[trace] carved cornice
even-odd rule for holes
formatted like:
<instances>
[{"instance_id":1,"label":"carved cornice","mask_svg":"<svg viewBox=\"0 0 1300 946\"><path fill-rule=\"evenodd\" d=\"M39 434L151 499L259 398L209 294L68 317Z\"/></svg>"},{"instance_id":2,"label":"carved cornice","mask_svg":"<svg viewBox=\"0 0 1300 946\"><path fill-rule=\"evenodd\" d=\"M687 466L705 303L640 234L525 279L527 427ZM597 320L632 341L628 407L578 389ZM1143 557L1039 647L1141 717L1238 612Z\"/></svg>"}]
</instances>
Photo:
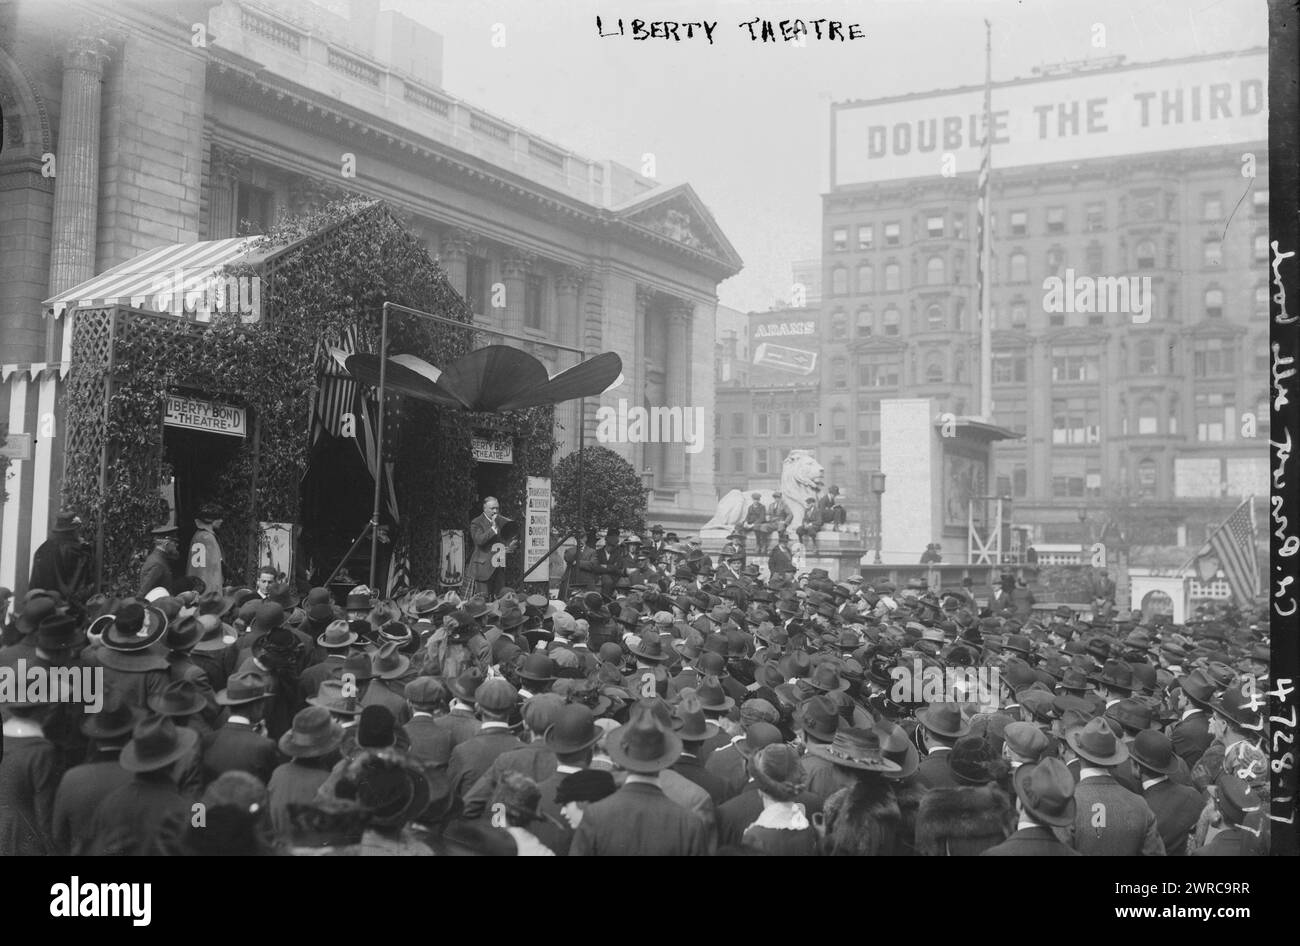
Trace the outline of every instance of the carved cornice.
<instances>
[{"instance_id":1,"label":"carved cornice","mask_svg":"<svg viewBox=\"0 0 1300 946\"><path fill-rule=\"evenodd\" d=\"M528 275L537 262L537 255L528 252L511 249L502 260L503 273L506 278L521 279Z\"/></svg>"}]
</instances>

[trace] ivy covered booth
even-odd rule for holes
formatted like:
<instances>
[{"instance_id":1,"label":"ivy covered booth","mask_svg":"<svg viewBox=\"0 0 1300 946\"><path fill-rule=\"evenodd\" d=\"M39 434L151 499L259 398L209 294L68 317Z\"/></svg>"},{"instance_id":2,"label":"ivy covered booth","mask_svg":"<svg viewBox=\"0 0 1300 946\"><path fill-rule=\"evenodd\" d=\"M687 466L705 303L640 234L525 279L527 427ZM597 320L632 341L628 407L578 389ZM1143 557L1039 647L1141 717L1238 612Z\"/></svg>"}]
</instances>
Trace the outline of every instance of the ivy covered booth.
<instances>
[{"instance_id":1,"label":"ivy covered booth","mask_svg":"<svg viewBox=\"0 0 1300 946\"><path fill-rule=\"evenodd\" d=\"M368 576L371 542L358 540L370 519L375 476L383 478L378 584L434 588L464 568L446 557L457 530L465 534L485 495L497 495L504 516L523 520L527 476L550 476L554 448L552 406L478 414L389 394L385 403L383 469L376 469L376 390L350 377L330 351L372 353L379 349L380 313L384 301L443 316L468 327L390 315L388 351L442 365L492 342L491 333L472 328L469 309L420 240L381 202L346 201L305 217L283 221L268 235L161 248L113 269L51 301L74 316L68 338L67 433L62 501L78 511L96 551L98 587L108 594L132 594L154 527L174 515L184 550L201 508L218 510L227 584L250 584L260 564L290 561L298 582L322 583L343 562L339 585ZM470 438L510 446L511 463L475 462ZM506 583L518 584L521 556L511 556Z\"/></svg>"}]
</instances>

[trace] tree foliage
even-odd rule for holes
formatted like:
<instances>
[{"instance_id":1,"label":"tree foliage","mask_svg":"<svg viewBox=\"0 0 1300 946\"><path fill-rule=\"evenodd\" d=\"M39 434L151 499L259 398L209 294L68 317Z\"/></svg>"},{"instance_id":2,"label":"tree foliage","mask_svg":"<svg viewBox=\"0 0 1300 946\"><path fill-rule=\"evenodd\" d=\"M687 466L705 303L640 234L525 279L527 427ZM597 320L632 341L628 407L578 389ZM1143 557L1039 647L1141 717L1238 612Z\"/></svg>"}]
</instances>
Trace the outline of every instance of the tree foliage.
<instances>
[{"instance_id":1,"label":"tree foliage","mask_svg":"<svg viewBox=\"0 0 1300 946\"><path fill-rule=\"evenodd\" d=\"M553 499L552 528L561 534L592 529L602 532L611 526L640 533L645 529L646 497L640 477L632 465L612 450L602 446L586 446L583 451L583 521L578 516L579 454L575 451L556 464L553 475Z\"/></svg>"}]
</instances>

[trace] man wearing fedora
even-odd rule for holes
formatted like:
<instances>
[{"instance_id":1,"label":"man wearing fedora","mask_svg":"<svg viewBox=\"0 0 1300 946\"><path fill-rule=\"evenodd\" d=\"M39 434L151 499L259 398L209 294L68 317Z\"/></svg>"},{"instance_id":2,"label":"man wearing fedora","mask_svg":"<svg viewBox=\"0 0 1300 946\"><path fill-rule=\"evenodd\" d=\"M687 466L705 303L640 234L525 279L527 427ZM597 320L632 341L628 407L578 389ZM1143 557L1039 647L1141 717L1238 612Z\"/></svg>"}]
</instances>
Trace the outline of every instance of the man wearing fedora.
<instances>
[{"instance_id":1,"label":"man wearing fedora","mask_svg":"<svg viewBox=\"0 0 1300 946\"><path fill-rule=\"evenodd\" d=\"M1022 764L1013 775L1013 782L1017 798L1018 820L1015 832L1004 841L982 852L984 856L1077 856L1079 852L1060 841L1053 829L1067 829L1075 823L1077 809L1075 799L1075 781L1067 767L1058 759L1050 757L1039 762Z\"/></svg>"},{"instance_id":2,"label":"man wearing fedora","mask_svg":"<svg viewBox=\"0 0 1300 946\"><path fill-rule=\"evenodd\" d=\"M474 818L482 814L507 773L514 772L525 776L536 783L541 783L556 772L557 757L544 740L544 735L558 717L561 709L566 705L563 697L553 693L534 696L523 705L522 716L530 741L498 755L487 769L465 793L463 817Z\"/></svg>"},{"instance_id":3,"label":"man wearing fedora","mask_svg":"<svg viewBox=\"0 0 1300 946\"><path fill-rule=\"evenodd\" d=\"M959 705L953 703L940 703L930 705L916 712L919 734L923 734L925 756L918 767L917 778L919 784L929 789L958 787L949 764L949 756L957 740L969 734L969 724L962 716Z\"/></svg>"},{"instance_id":4,"label":"man wearing fedora","mask_svg":"<svg viewBox=\"0 0 1300 946\"><path fill-rule=\"evenodd\" d=\"M118 765L134 777L106 796L96 809L89 830L88 852L95 854L141 854L156 840L159 827L173 817L190 817L190 802L177 790L174 773L178 761L194 750L199 738L193 730L176 726L170 717L151 715L136 723L132 738L121 751Z\"/></svg>"},{"instance_id":5,"label":"man wearing fedora","mask_svg":"<svg viewBox=\"0 0 1300 946\"><path fill-rule=\"evenodd\" d=\"M57 592L67 601L84 599L89 588L89 576L92 553L90 545L80 536L81 520L72 510L64 509L58 512L49 536L36 550L33 556L28 588Z\"/></svg>"},{"instance_id":6,"label":"man wearing fedora","mask_svg":"<svg viewBox=\"0 0 1300 946\"><path fill-rule=\"evenodd\" d=\"M1164 856L1166 851L1160 836L1155 814L1144 800L1121 786L1110 770L1130 757L1128 749L1103 719L1093 719L1083 726L1065 732L1067 751L1081 760L1078 783L1075 792L1077 811L1073 827L1072 846L1082 854L1108 856Z\"/></svg>"},{"instance_id":7,"label":"man wearing fedora","mask_svg":"<svg viewBox=\"0 0 1300 946\"><path fill-rule=\"evenodd\" d=\"M202 753L205 785L210 783L224 772L235 770L247 771L266 782L280 761L276 743L264 735L263 716L268 693L268 678L255 670L244 670L231 675L226 688L216 694L218 704L229 708L229 715L222 726L203 740Z\"/></svg>"},{"instance_id":8,"label":"man wearing fedora","mask_svg":"<svg viewBox=\"0 0 1300 946\"><path fill-rule=\"evenodd\" d=\"M709 839L704 821L668 797L660 785L660 775L676 761L681 752L681 740L642 703L634 705L630 722L606 736L606 748L612 761L627 773L623 785L612 795L587 807L570 846L570 856L701 856L709 853Z\"/></svg>"},{"instance_id":9,"label":"man wearing fedora","mask_svg":"<svg viewBox=\"0 0 1300 946\"><path fill-rule=\"evenodd\" d=\"M1240 856L1267 853L1268 844L1257 831L1252 831L1246 826L1252 818L1259 819L1261 814L1266 812L1267 804L1252 788L1248 782L1228 772L1221 772L1214 783L1215 812L1221 829L1208 843L1192 852L1193 856Z\"/></svg>"},{"instance_id":10,"label":"man wearing fedora","mask_svg":"<svg viewBox=\"0 0 1300 946\"><path fill-rule=\"evenodd\" d=\"M300 710L294 717L291 730L281 736L278 747L280 752L291 760L275 768L267 785L271 822L276 831L282 834L288 831L290 825L288 811L291 804L311 804L340 757L339 748L343 742L344 730L325 707L312 705Z\"/></svg>"},{"instance_id":11,"label":"man wearing fedora","mask_svg":"<svg viewBox=\"0 0 1300 946\"><path fill-rule=\"evenodd\" d=\"M91 741L91 751L87 762L68 769L59 782L54 804L52 833L55 850L61 854L79 855L84 853L92 836L90 829L96 808L110 794L131 779L132 775L118 763L119 757L140 717L140 712L110 695L100 713L88 715L82 722L82 732Z\"/></svg>"},{"instance_id":12,"label":"man wearing fedora","mask_svg":"<svg viewBox=\"0 0 1300 946\"><path fill-rule=\"evenodd\" d=\"M154 588L163 588L170 591L175 578L175 568L179 559L178 530L176 526L171 524L164 524L150 530L155 544L146 557L141 568L137 596L144 599Z\"/></svg>"},{"instance_id":13,"label":"man wearing fedora","mask_svg":"<svg viewBox=\"0 0 1300 946\"><path fill-rule=\"evenodd\" d=\"M1170 733L1176 753L1191 767L1195 766L1213 740L1210 730L1211 703L1215 696L1216 686L1200 668L1176 679L1178 686L1174 691L1181 714L1179 720Z\"/></svg>"},{"instance_id":14,"label":"man wearing fedora","mask_svg":"<svg viewBox=\"0 0 1300 946\"><path fill-rule=\"evenodd\" d=\"M1192 769L1192 779L1197 788L1204 790L1213 785L1222 771L1240 772L1246 770L1252 773L1245 778L1258 791L1268 789L1267 758L1259 749L1258 742L1263 731L1262 709L1266 704L1265 696L1256 689L1253 681L1246 680L1228 686L1211 705L1213 715L1210 721L1210 731L1213 741Z\"/></svg>"},{"instance_id":15,"label":"man wearing fedora","mask_svg":"<svg viewBox=\"0 0 1300 946\"><path fill-rule=\"evenodd\" d=\"M502 754L524 745L509 728L509 720L517 705L517 689L502 677L491 677L481 683L473 693L481 724L478 732L454 747L449 763L448 771L452 793L463 800L480 776L487 772L495 759Z\"/></svg>"},{"instance_id":16,"label":"man wearing fedora","mask_svg":"<svg viewBox=\"0 0 1300 946\"><path fill-rule=\"evenodd\" d=\"M316 645L325 652L325 657L320 661L306 668L299 676L299 695L305 700L315 696L321 683L327 679L338 679L344 662L360 638L350 627L347 621L339 619L331 622L316 639Z\"/></svg>"},{"instance_id":17,"label":"man wearing fedora","mask_svg":"<svg viewBox=\"0 0 1300 946\"><path fill-rule=\"evenodd\" d=\"M682 742L683 749L677 761L671 766L672 770L693 782L708 793L715 806L721 806L731 795L722 779L706 769L701 760L702 748L706 742L715 739L721 731L717 723L707 719L698 695L693 689L681 693L680 701L674 709L673 727Z\"/></svg>"},{"instance_id":18,"label":"man wearing fedora","mask_svg":"<svg viewBox=\"0 0 1300 946\"><path fill-rule=\"evenodd\" d=\"M539 839L558 855L563 856L568 854L573 835L573 828L563 814L564 805L557 797L561 784L572 774L589 771L595 745L603 733L595 724L595 717L591 709L579 703L567 703L558 708L541 741L555 757L555 768L551 775L537 782L540 796L539 809L546 821L544 825L539 824L537 832Z\"/></svg>"},{"instance_id":19,"label":"man wearing fedora","mask_svg":"<svg viewBox=\"0 0 1300 946\"><path fill-rule=\"evenodd\" d=\"M438 724L438 718L447 712L448 692L441 679L430 676L419 676L405 685L404 694L410 710L410 718L403 728L411 742L410 753L429 767L445 769L449 762L454 743L451 730Z\"/></svg>"},{"instance_id":20,"label":"man wearing fedora","mask_svg":"<svg viewBox=\"0 0 1300 946\"><path fill-rule=\"evenodd\" d=\"M1158 829L1168 856L1181 856L1187 853L1188 836L1196 826L1206 802L1201 792L1187 785L1177 783L1171 778L1184 763L1174 752L1170 737L1156 730L1147 729L1137 734L1129 743L1130 760L1140 781L1141 795L1155 814Z\"/></svg>"}]
</instances>

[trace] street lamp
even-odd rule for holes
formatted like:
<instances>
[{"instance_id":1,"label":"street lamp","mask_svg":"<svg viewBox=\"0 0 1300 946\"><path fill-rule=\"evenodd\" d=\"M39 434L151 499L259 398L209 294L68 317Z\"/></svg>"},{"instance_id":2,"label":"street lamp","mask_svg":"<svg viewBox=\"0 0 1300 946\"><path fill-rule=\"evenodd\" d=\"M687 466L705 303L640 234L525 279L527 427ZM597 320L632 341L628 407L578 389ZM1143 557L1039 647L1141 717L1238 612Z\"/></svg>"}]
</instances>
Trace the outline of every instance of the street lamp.
<instances>
[{"instance_id":1,"label":"street lamp","mask_svg":"<svg viewBox=\"0 0 1300 946\"><path fill-rule=\"evenodd\" d=\"M876 535L876 541L873 564L882 565L881 553L883 529L883 514L882 505L886 478L884 472L870 472L869 477L869 490L876 495L876 516L877 520Z\"/></svg>"}]
</instances>

